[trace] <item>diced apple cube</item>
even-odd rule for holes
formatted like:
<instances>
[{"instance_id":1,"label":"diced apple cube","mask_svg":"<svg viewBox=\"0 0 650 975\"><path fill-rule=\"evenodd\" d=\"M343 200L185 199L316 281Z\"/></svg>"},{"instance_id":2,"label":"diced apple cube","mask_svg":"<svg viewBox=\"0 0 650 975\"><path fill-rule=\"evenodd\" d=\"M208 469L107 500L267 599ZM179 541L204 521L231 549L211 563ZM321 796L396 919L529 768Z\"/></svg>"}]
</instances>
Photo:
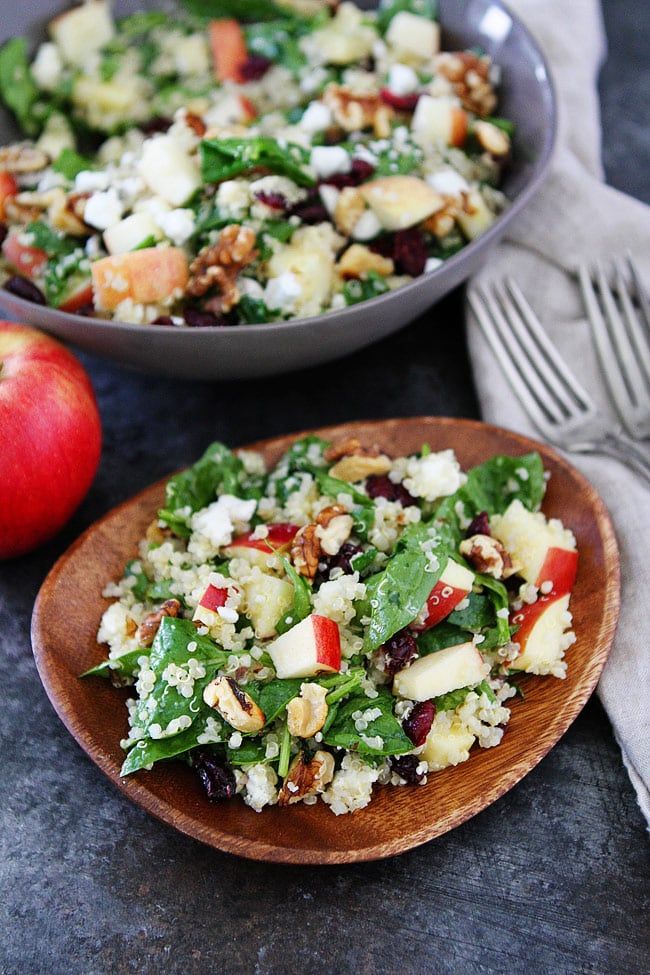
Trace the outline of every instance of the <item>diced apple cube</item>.
<instances>
[{"instance_id":1,"label":"diced apple cube","mask_svg":"<svg viewBox=\"0 0 650 975\"><path fill-rule=\"evenodd\" d=\"M444 206L444 199L425 182L417 177L407 175L383 177L364 184L359 188L364 198L384 229L388 231L397 231L411 227L419 223Z\"/></svg>"},{"instance_id":2,"label":"diced apple cube","mask_svg":"<svg viewBox=\"0 0 650 975\"><path fill-rule=\"evenodd\" d=\"M287 523L268 525L268 534L263 538L255 537L255 532L249 532L234 538L232 544L226 547L224 551L227 558L242 558L263 570L268 567L268 561L277 552L283 553L289 546L298 530L298 526Z\"/></svg>"},{"instance_id":3,"label":"diced apple cube","mask_svg":"<svg viewBox=\"0 0 650 975\"><path fill-rule=\"evenodd\" d=\"M392 19L386 34L386 40L389 45L418 59L427 60L431 59L440 50L440 31L438 23L427 18L405 11L400 11Z\"/></svg>"},{"instance_id":4,"label":"diced apple cube","mask_svg":"<svg viewBox=\"0 0 650 975\"><path fill-rule=\"evenodd\" d=\"M450 558L448 563L428 598L426 606L426 615L418 622L412 625L412 629L418 631L424 631L436 625L447 616L468 596L472 589L475 574Z\"/></svg>"},{"instance_id":5,"label":"diced apple cube","mask_svg":"<svg viewBox=\"0 0 650 975\"><path fill-rule=\"evenodd\" d=\"M575 549L575 539L571 531L567 529L556 519L547 520L542 512L531 513L519 500L513 500L503 515L492 518L491 525L493 534L503 545L515 563L521 566L519 573L527 582L540 586L546 581L552 581L557 594L568 592L573 586L577 569L577 553Z\"/></svg>"},{"instance_id":6,"label":"diced apple cube","mask_svg":"<svg viewBox=\"0 0 650 975\"><path fill-rule=\"evenodd\" d=\"M221 618L218 613L218 609L224 607L228 599L228 588L209 583L206 589L200 599L193 616L193 620L201 623L209 627L212 627L219 624Z\"/></svg>"},{"instance_id":7,"label":"diced apple cube","mask_svg":"<svg viewBox=\"0 0 650 975\"><path fill-rule=\"evenodd\" d=\"M139 173L150 189L176 208L183 206L202 184L198 166L195 160L191 158L178 141L168 135L159 135L145 142L139 164Z\"/></svg>"},{"instance_id":8,"label":"diced apple cube","mask_svg":"<svg viewBox=\"0 0 650 975\"><path fill-rule=\"evenodd\" d=\"M138 303L150 304L172 298L176 292L180 298L188 282L188 261L184 252L176 248L159 247L145 249L121 255L110 256L94 262L91 267L92 272L96 307L100 310L113 310L123 301L128 298Z\"/></svg>"},{"instance_id":9,"label":"diced apple cube","mask_svg":"<svg viewBox=\"0 0 650 975\"><path fill-rule=\"evenodd\" d=\"M253 625L257 639L268 639L276 635L276 626L281 617L288 611L293 602L294 594L293 586L286 580L259 572L254 574L250 580L243 583L246 602L246 612Z\"/></svg>"},{"instance_id":10,"label":"diced apple cube","mask_svg":"<svg viewBox=\"0 0 650 975\"><path fill-rule=\"evenodd\" d=\"M50 35L57 45L64 60L72 65L81 66L87 61L89 54L98 51L110 41L116 32L108 0L90 0L65 12L50 22L49 29Z\"/></svg>"},{"instance_id":11,"label":"diced apple cube","mask_svg":"<svg viewBox=\"0 0 650 975\"><path fill-rule=\"evenodd\" d=\"M490 210L479 190L473 190L464 197L464 203L457 216L457 221L468 240L472 240L487 230L492 224L496 218L495 214Z\"/></svg>"},{"instance_id":12,"label":"diced apple cube","mask_svg":"<svg viewBox=\"0 0 650 975\"><path fill-rule=\"evenodd\" d=\"M535 603L526 605L512 615L510 623L520 627L512 639L521 646L520 654L510 665L513 669L541 675L553 674L563 676L564 666L562 662L565 650L574 642L574 636L568 630L572 618L568 612L570 593L561 596L540 596Z\"/></svg>"},{"instance_id":13,"label":"diced apple cube","mask_svg":"<svg viewBox=\"0 0 650 975\"><path fill-rule=\"evenodd\" d=\"M446 648L418 659L412 664L395 675L393 686L393 693L407 699L418 701L425 701L457 689L478 684L485 678L488 668L474 644L470 642Z\"/></svg>"},{"instance_id":14,"label":"diced apple cube","mask_svg":"<svg viewBox=\"0 0 650 975\"><path fill-rule=\"evenodd\" d=\"M445 145L462 146L466 139L468 128L468 117L466 112L450 98L434 98L428 95L422 95L419 99L412 120L411 125L414 141L424 147L434 143L441 143Z\"/></svg>"},{"instance_id":15,"label":"diced apple cube","mask_svg":"<svg viewBox=\"0 0 650 975\"><path fill-rule=\"evenodd\" d=\"M438 771L450 766L455 766L469 759L470 755L470 750L476 738L467 727L459 719L453 719L450 727L439 727L435 721L420 755L420 759L427 762L431 771Z\"/></svg>"},{"instance_id":16,"label":"diced apple cube","mask_svg":"<svg viewBox=\"0 0 650 975\"><path fill-rule=\"evenodd\" d=\"M316 614L312 614L275 640L267 649L273 661L278 677L282 679L311 677L320 673L339 672L341 664L341 649L339 627L333 620Z\"/></svg>"},{"instance_id":17,"label":"diced apple cube","mask_svg":"<svg viewBox=\"0 0 650 975\"><path fill-rule=\"evenodd\" d=\"M158 226L151 215L143 211L134 213L110 227L104 234L104 241L110 254L121 254L133 251L152 238L156 241L161 239L162 235Z\"/></svg>"}]
</instances>

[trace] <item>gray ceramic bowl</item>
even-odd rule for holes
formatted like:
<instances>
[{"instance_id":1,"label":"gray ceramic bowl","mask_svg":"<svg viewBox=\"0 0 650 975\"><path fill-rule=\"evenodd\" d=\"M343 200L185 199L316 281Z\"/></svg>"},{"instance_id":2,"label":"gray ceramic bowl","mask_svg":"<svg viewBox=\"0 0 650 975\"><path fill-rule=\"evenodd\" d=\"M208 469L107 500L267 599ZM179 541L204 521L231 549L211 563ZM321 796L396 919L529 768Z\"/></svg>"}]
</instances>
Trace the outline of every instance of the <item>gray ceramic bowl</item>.
<instances>
[{"instance_id":1,"label":"gray ceramic bowl","mask_svg":"<svg viewBox=\"0 0 650 975\"><path fill-rule=\"evenodd\" d=\"M0 308L17 320L31 323L88 351L140 369L184 378L215 379L253 377L273 374L330 361L368 345L403 327L475 272L489 256L489 252L539 186L549 166L556 130L556 107L554 91L543 55L526 29L499 0L439 0L444 48L453 50L479 46L488 52L502 68L500 113L516 122L514 160L503 187L512 204L488 231L442 265L399 290L346 309L307 319L230 328L180 329L162 326L141 326L86 318L27 303L0 288ZM28 34L36 44L44 35L44 25L58 12L70 5L69 0L32 0L28 3L5 4L0 25L0 42L12 36ZM165 5L158 0L113 0L117 14ZM17 135L7 116L0 118L0 145ZM363 1L360 6L372 7L377 4Z\"/></svg>"}]
</instances>

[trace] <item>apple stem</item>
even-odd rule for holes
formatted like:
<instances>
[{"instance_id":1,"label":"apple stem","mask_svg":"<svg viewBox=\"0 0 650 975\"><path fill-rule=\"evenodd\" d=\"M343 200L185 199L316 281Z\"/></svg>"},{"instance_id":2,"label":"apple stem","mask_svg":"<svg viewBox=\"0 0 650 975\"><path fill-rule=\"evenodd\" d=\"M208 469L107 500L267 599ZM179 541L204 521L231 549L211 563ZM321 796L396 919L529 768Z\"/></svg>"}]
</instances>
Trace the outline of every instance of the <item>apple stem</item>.
<instances>
[{"instance_id":1,"label":"apple stem","mask_svg":"<svg viewBox=\"0 0 650 975\"><path fill-rule=\"evenodd\" d=\"M278 773L281 778L284 778L288 773L291 751L291 736L287 723L284 728L283 735L280 748L278 768Z\"/></svg>"}]
</instances>

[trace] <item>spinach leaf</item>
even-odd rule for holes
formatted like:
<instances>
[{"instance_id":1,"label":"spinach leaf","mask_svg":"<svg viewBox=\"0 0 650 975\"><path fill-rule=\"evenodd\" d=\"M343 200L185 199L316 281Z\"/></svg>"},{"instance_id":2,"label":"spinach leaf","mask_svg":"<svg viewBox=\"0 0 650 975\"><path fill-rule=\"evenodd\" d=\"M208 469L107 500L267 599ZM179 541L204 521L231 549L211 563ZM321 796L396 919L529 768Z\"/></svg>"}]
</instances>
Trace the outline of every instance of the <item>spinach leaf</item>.
<instances>
[{"instance_id":1,"label":"spinach leaf","mask_svg":"<svg viewBox=\"0 0 650 975\"><path fill-rule=\"evenodd\" d=\"M263 299L256 299L248 295L243 295L237 306L237 310L243 322L249 324L265 323L270 320L271 314Z\"/></svg>"},{"instance_id":2,"label":"spinach leaf","mask_svg":"<svg viewBox=\"0 0 650 975\"><path fill-rule=\"evenodd\" d=\"M358 613L359 618L366 616L370 618L365 639L365 650L370 651L376 649L397 632L413 621L419 613L443 571L448 559L448 551L444 540L436 536L435 529L425 523L410 526L405 532L397 545L395 554L390 558L383 569L366 581L367 593ZM422 544L427 544L427 551L423 551Z\"/></svg>"},{"instance_id":3,"label":"spinach leaf","mask_svg":"<svg viewBox=\"0 0 650 975\"><path fill-rule=\"evenodd\" d=\"M486 595L471 592L468 597L469 605L466 609L453 611L448 617L448 622L466 630L477 633L495 623L495 614L492 602Z\"/></svg>"},{"instance_id":4,"label":"spinach leaf","mask_svg":"<svg viewBox=\"0 0 650 975\"><path fill-rule=\"evenodd\" d=\"M263 224L257 235L257 243L260 260L265 261L269 259L273 253L273 246L264 239L268 236L283 243L290 241L296 229L295 226L287 221L279 220L267 220Z\"/></svg>"},{"instance_id":5,"label":"spinach leaf","mask_svg":"<svg viewBox=\"0 0 650 975\"><path fill-rule=\"evenodd\" d=\"M29 135L37 134L39 126L33 115L34 106L39 96L39 92L30 72L27 51L27 41L23 38L12 38L0 50L0 96L6 105L14 114L24 132Z\"/></svg>"},{"instance_id":6,"label":"spinach leaf","mask_svg":"<svg viewBox=\"0 0 650 975\"><path fill-rule=\"evenodd\" d=\"M343 287L343 293L347 306L362 302L387 292L390 289L384 277L375 272L369 272L365 278L361 279L353 279L346 282Z\"/></svg>"},{"instance_id":7,"label":"spinach leaf","mask_svg":"<svg viewBox=\"0 0 650 975\"><path fill-rule=\"evenodd\" d=\"M314 474L326 465L321 453L329 446L329 442L315 436L311 435L294 442L287 452L280 458L269 477L269 485L280 503L284 504L291 493L300 487L300 480L293 475L304 472Z\"/></svg>"},{"instance_id":8,"label":"spinach leaf","mask_svg":"<svg viewBox=\"0 0 650 975\"><path fill-rule=\"evenodd\" d=\"M282 146L273 138L264 136L250 138L233 138L205 140L200 144L202 176L205 183L218 183L257 168L269 169L272 173L288 176L301 186L315 186L315 180L308 171L309 153L300 146L293 144Z\"/></svg>"},{"instance_id":9,"label":"spinach leaf","mask_svg":"<svg viewBox=\"0 0 650 975\"><path fill-rule=\"evenodd\" d=\"M44 290L49 304L55 307L59 307L79 288L90 282L90 266L84 251L79 248L69 253L52 259L47 265L44 276Z\"/></svg>"},{"instance_id":10,"label":"spinach leaf","mask_svg":"<svg viewBox=\"0 0 650 975\"><path fill-rule=\"evenodd\" d=\"M52 168L70 180L74 180L79 173L93 168L93 164L91 160L72 149L68 148L62 150L62 151L54 162Z\"/></svg>"},{"instance_id":11,"label":"spinach leaf","mask_svg":"<svg viewBox=\"0 0 650 975\"><path fill-rule=\"evenodd\" d=\"M436 711L454 710L458 707L463 704L467 696L472 690L478 694L485 693L489 700L494 703L496 697L486 680L482 682L475 687L466 687L455 690L434 698Z\"/></svg>"},{"instance_id":12,"label":"spinach leaf","mask_svg":"<svg viewBox=\"0 0 650 975\"><path fill-rule=\"evenodd\" d=\"M374 504L371 506L365 505L359 506L353 508L351 513L354 519L353 526L353 532L363 541L368 542L369 538L369 531L373 528L375 521L375 509Z\"/></svg>"},{"instance_id":13,"label":"spinach leaf","mask_svg":"<svg viewBox=\"0 0 650 975\"><path fill-rule=\"evenodd\" d=\"M323 735L324 744L357 752L361 755L378 756L402 754L413 750L413 744L406 734L393 712L394 699L388 691L380 690L378 697L371 700L363 694L354 696L338 705L334 719ZM363 712L371 708L379 708L382 715L368 723L367 729L362 732L357 731L353 714L358 711ZM383 740L383 745L378 748L367 744L365 739L377 736Z\"/></svg>"},{"instance_id":14,"label":"spinach leaf","mask_svg":"<svg viewBox=\"0 0 650 975\"><path fill-rule=\"evenodd\" d=\"M385 150L377 155L377 163L373 177L396 175L408 175L418 168L422 162L423 158L423 153L418 147L411 147L401 152L396 152L393 148Z\"/></svg>"},{"instance_id":15,"label":"spinach leaf","mask_svg":"<svg viewBox=\"0 0 650 975\"><path fill-rule=\"evenodd\" d=\"M282 635L311 613L311 588L305 578L298 573L288 559L281 557L282 564L294 590L294 596L292 604L288 611L284 613L276 625L276 632Z\"/></svg>"},{"instance_id":16,"label":"spinach leaf","mask_svg":"<svg viewBox=\"0 0 650 975\"><path fill-rule=\"evenodd\" d=\"M434 627L418 635L416 640L418 647L419 656L425 656L451 646L455 646L467 642L472 639L473 634L447 621L443 621Z\"/></svg>"},{"instance_id":17,"label":"spinach leaf","mask_svg":"<svg viewBox=\"0 0 650 975\"><path fill-rule=\"evenodd\" d=\"M184 600L182 596L172 590L172 581L168 579L163 579L151 583L147 586L146 595L147 600L154 602L161 602L173 598L178 599L184 606Z\"/></svg>"},{"instance_id":18,"label":"spinach leaf","mask_svg":"<svg viewBox=\"0 0 650 975\"><path fill-rule=\"evenodd\" d=\"M191 14L206 18L233 18L239 21L263 21L290 15L283 7L274 3L270 0L182 0L183 4Z\"/></svg>"},{"instance_id":19,"label":"spinach leaf","mask_svg":"<svg viewBox=\"0 0 650 975\"><path fill-rule=\"evenodd\" d=\"M316 481L322 493L332 497L336 499L340 493L350 495L355 503L364 507L370 507L374 508L373 500L361 491L356 488L350 483L333 477L325 471L319 470L315 472Z\"/></svg>"},{"instance_id":20,"label":"spinach leaf","mask_svg":"<svg viewBox=\"0 0 650 975\"><path fill-rule=\"evenodd\" d=\"M137 702L135 725L147 733L152 724L159 724L164 731L170 721L183 715L189 717L193 723L203 707L202 691L212 678L215 671L226 664L229 654L220 648L209 638L198 634L192 622L180 618L164 617L152 645L149 666L157 677L151 694ZM192 657L204 665L206 672L204 676L194 681L191 696L185 697L176 687L169 684L161 675L169 665L185 666ZM187 648L190 642L196 643L196 649L192 652Z\"/></svg>"},{"instance_id":21,"label":"spinach leaf","mask_svg":"<svg viewBox=\"0 0 650 975\"><path fill-rule=\"evenodd\" d=\"M166 487L166 503L164 508L159 511L159 518L181 537L190 537L189 521L192 514L205 507L216 498L219 493L239 493L240 484L244 474L243 463L226 446L218 442L213 442L207 449L202 457L191 467L170 479Z\"/></svg>"},{"instance_id":22,"label":"spinach leaf","mask_svg":"<svg viewBox=\"0 0 650 975\"><path fill-rule=\"evenodd\" d=\"M141 739L132 746L121 768L120 775L124 777L159 761L174 758L186 753L198 745L198 736L202 733L203 727L202 722L196 722L193 726L172 737L157 739Z\"/></svg>"},{"instance_id":23,"label":"spinach leaf","mask_svg":"<svg viewBox=\"0 0 650 975\"><path fill-rule=\"evenodd\" d=\"M142 570L141 565L138 560L131 560L126 563L124 571L123 578L128 579L133 578L136 582L131 586L131 590L139 602L143 602L147 598L148 590L151 581L144 571Z\"/></svg>"},{"instance_id":24,"label":"spinach leaf","mask_svg":"<svg viewBox=\"0 0 650 975\"><path fill-rule=\"evenodd\" d=\"M226 759L231 765L240 766L245 766L255 764L266 761L266 747L259 737L253 738L245 738L237 749L226 747Z\"/></svg>"},{"instance_id":25,"label":"spinach leaf","mask_svg":"<svg viewBox=\"0 0 650 975\"><path fill-rule=\"evenodd\" d=\"M366 570L372 566L378 554L377 549L372 546L365 551L352 556L350 563L353 572L358 572L362 576L365 570Z\"/></svg>"},{"instance_id":26,"label":"spinach leaf","mask_svg":"<svg viewBox=\"0 0 650 975\"><path fill-rule=\"evenodd\" d=\"M380 31L384 34L389 26L391 21L396 14L403 11L408 12L433 20L437 17L437 0L382 0L379 6L377 17L377 24Z\"/></svg>"},{"instance_id":27,"label":"spinach leaf","mask_svg":"<svg viewBox=\"0 0 650 975\"><path fill-rule=\"evenodd\" d=\"M139 12L123 18L118 21L117 26L119 33L131 38L145 34L158 27L164 27L169 21L169 15L161 11L151 11L149 12Z\"/></svg>"},{"instance_id":28,"label":"spinach leaf","mask_svg":"<svg viewBox=\"0 0 650 975\"><path fill-rule=\"evenodd\" d=\"M494 607L497 632L498 632L498 644L502 645L509 642L511 634L508 618L509 614L503 611L508 611L509 607L509 601L508 592L504 585L500 582L487 575L476 574L476 581L488 591L487 594Z\"/></svg>"},{"instance_id":29,"label":"spinach leaf","mask_svg":"<svg viewBox=\"0 0 650 975\"><path fill-rule=\"evenodd\" d=\"M77 241L54 229L41 221L35 221L28 224L25 229L31 240L31 245L44 251L50 257L61 257L71 255L77 248Z\"/></svg>"},{"instance_id":30,"label":"spinach leaf","mask_svg":"<svg viewBox=\"0 0 650 975\"><path fill-rule=\"evenodd\" d=\"M486 116L485 121L489 122L504 131L511 138L514 136L516 125L514 121L502 117Z\"/></svg>"},{"instance_id":31,"label":"spinach leaf","mask_svg":"<svg viewBox=\"0 0 650 975\"><path fill-rule=\"evenodd\" d=\"M290 700L299 695L303 679L276 679L266 683L256 682L250 682L245 685L245 690L259 706L264 713L267 725L273 722L285 709Z\"/></svg>"},{"instance_id":32,"label":"spinach leaf","mask_svg":"<svg viewBox=\"0 0 650 975\"><path fill-rule=\"evenodd\" d=\"M136 677L140 669L138 662L139 658L147 655L147 651L142 648L138 648L123 654L118 658L106 660L92 668L81 674L80 677L97 676L105 678L110 678L111 676L128 677Z\"/></svg>"}]
</instances>

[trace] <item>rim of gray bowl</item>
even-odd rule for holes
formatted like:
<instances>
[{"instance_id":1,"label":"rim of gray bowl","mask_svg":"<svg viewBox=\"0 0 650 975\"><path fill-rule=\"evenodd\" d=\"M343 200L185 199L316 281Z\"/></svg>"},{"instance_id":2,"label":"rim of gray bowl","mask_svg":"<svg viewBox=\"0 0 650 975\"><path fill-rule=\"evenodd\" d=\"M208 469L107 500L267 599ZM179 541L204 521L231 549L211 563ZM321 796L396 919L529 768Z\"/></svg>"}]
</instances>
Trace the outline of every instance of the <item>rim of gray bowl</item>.
<instances>
[{"instance_id":1,"label":"rim of gray bowl","mask_svg":"<svg viewBox=\"0 0 650 975\"><path fill-rule=\"evenodd\" d=\"M542 149L536 161L530 182L519 192L506 209L485 232L470 242L436 269L423 274L395 290L364 301L363 305L377 308L393 299L398 294L405 295L418 288L424 279L430 279L462 263L465 256L485 247L494 238L500 238L504 227L519 213L537 191L547 174L557 140L558 118L557 92L547 59L537 40L522 20L501 0L491 0L504 10L531 44L544 68L544 80L549 92L549 122ZM356 313L356 304L345 308L332 310L315 316L291 319L287 321L249 324L230 327L218 326L203 326L199 328L181 327L173 328L176 333L199 334L220 332L227 334L236 329L244 327L248 333L258 334L270 331L280 334L310 323L325 322L335 318L339 321L354 317ZM99 318L103 325L109 325L118 332L139 332L145 327L148 334L170 333L170 325L144 325ZM66 319L83 324L91 324L94 318L39 305L39 313L54 316L65 315ZM0 286L0 296L9 295L13 303L27 311L35 305Z\"/></svg>"}]
</instances>

